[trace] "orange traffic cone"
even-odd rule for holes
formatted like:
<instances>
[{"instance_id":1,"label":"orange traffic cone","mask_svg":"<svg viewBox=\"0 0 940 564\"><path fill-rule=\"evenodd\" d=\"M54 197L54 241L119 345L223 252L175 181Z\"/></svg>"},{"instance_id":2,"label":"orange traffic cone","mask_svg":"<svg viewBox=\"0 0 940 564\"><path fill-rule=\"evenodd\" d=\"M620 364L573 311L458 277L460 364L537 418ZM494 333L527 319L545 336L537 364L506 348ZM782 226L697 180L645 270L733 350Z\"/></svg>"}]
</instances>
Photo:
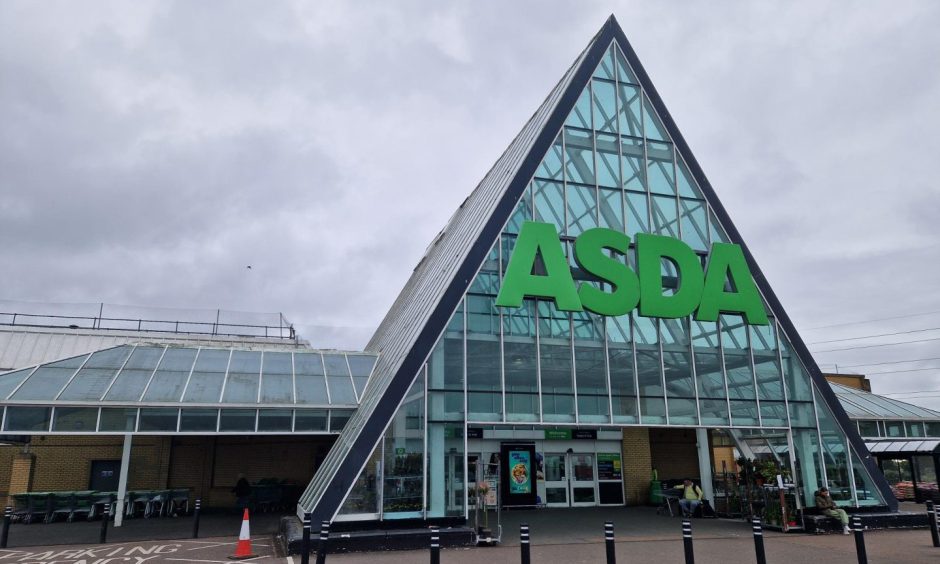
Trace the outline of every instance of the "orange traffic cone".
<instances>
[{"instance_id":1,"label":"orange traffic cone","mask_svg":"<svg viewBox=\"0 0 940 564\"><path fill-rule=\"evenodd\" d=\"M229 559L238 560L256 557L258 555L252 554L249 526L249 512L247 508L244 508L243 518L235 554L228 557Z\"/></svg>"}]
</instances>

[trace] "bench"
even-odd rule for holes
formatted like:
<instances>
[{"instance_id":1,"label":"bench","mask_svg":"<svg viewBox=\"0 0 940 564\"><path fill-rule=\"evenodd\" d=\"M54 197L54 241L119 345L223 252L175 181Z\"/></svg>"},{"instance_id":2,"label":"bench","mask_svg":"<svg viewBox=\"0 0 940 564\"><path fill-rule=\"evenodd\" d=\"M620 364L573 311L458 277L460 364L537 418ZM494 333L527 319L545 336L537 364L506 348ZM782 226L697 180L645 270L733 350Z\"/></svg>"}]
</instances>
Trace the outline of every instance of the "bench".
<instances>
[{"instance_id":1,"label":"bench","mask_svg":"<svg viewBox=\"0 0 940 564\"><path fill-rule=\"evenodd\" d=\"M843 529L841 522L838 518L824 515L820 509L813 507L808 507L801 510L803 526L806 533L819 534L826 534L834 532L841 533Z\"/></svg>"}]
</instances>

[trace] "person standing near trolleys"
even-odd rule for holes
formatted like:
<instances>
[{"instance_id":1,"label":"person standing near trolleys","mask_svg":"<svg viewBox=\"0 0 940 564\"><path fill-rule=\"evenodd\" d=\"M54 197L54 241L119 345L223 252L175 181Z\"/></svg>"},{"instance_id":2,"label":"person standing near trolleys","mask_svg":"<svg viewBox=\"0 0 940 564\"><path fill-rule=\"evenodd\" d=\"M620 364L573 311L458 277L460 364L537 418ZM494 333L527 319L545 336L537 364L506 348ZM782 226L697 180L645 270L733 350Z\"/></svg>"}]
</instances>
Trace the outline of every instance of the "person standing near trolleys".
<instances>
[{"instance_id":1,"label":"person standing near trolleys","mask_svg":"<svg viewBox=\"0 0 940 564\"><path fill-rule=\"evenodd\" d=\"M847 535L851 534L849 527L849 517L845 510L837 507L834 501L831 498L827 487L820 488L815 497L815 504L817 508L821 510L823 514L830 517L834 517L839 519L843 527L843 534Z\"/></svg>"},{"instance_id":2,"label":"person standing near trolleys","mask_svg":"<svg viewBox=\"0 0 940 564\"><path fill-rule=\"evenodd\" d=\"M679 501L679 505L682 511L683 517L692 517L701 502L703 495L702 489L687 478L682 485L675 487L682 490L682 494Z\"/></svg>"}]
</instances>

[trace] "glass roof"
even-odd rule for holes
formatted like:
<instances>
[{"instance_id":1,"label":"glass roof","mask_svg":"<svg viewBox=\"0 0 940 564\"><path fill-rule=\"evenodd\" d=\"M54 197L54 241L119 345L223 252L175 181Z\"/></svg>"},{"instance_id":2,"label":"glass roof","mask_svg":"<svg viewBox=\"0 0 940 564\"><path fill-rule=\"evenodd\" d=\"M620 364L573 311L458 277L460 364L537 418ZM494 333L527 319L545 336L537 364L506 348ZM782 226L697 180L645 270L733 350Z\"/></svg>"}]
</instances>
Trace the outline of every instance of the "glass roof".
<instances>
[{"instance_id":1,"label":"glass roof","mask_svg":"<svg viewBox=\"0 0 940 564\"><path fill-rule=\"evenodd\" d=\"M890 441L866 442L866 445L871 453L898 453L935 452L940 444L940 440L910 440L908 441Z\"/></svg>"},{"instance_id":2,"label":"glass roof","mask_svg":"<svg viewBox=\"0 0 940 564\"><path fill-rule=\"evenodd\" d=\"M835 393L849 416L854 419L892 419L925 420L940 421L940 412L896 400L861 390L830 382L831 387Z\"/></svg>"},{"instance_id":3,"label":"glass roof","mask_svg":"<svg viewBox=\"0 0 940 564\"><path fill-rule=\"evenodd\" d=\"M282 406L337 407L356 408L364 392L377 359L374 354L308 350L296 351L267 351L232 348L227 349L139 344L119 346L11 372L0 374L0 404L98 405L135 404L143 405Z\"/></svg>"}]
</instances>

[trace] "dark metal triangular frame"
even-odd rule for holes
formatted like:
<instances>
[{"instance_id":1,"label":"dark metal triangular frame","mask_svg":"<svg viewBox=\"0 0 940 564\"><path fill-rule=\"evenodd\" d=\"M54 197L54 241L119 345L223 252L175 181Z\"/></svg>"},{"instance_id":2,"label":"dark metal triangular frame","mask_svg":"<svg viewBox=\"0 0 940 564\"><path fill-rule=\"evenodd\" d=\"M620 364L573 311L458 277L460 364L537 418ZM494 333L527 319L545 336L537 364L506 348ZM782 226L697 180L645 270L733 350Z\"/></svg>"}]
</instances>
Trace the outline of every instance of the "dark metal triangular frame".
<instances>
[{"instance_id":1,"label":"dark metal triangular frame","mask_svg":"<svg viewBox=\"0 0 940 564\"><path fill-rule=\"evenodd\" d=\"M671 117L615 17L611 15L591 44L551 113L473 244L393 377L383 395L353 442L320 499L314 501L312 523L332 520L342 504L354 480L364 466L419 371L425 362L507 221L512 213L539 165L612 42L616 41L678 150L683 156L705 197L732 241L742 247L755 280L773 312L789 338L796 354L810 372L815 386L863 461L882 494L894 511L897 503L882 475L874 464L863 443L769 285Z\"/></svg>"}]
</instances>

